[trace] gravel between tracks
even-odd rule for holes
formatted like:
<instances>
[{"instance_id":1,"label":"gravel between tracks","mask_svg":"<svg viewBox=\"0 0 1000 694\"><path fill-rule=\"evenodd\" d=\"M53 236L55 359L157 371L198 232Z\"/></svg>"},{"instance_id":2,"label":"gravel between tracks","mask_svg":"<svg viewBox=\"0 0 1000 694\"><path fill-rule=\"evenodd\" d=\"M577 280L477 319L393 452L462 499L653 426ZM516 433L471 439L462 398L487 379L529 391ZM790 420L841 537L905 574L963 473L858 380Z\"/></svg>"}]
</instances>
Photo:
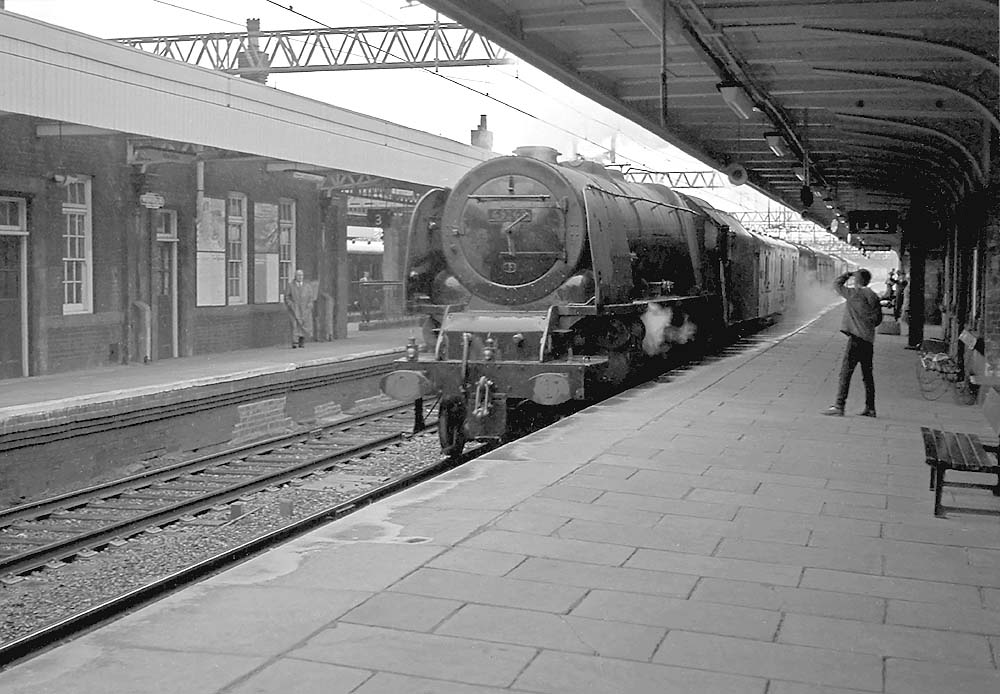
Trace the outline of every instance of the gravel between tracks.
<instances>
[{"instance_id":1,"label":"gravel between tracks","mask_svg":"<svg viewBox=\"0 0 1000 694\"><path fill-rule=\"evenodd\" d=\"M193 522L172 524L155 533L145 532L130 539L124 545L107 548L88 559L77 559L60 567L36 572L15 583L0 585L0 645L202 560L255 538L377 486L415 471L440 458L439 443L435 434L418 436L384 451L379 451L318 477L284 486L275 491L262 491L244 500L244 515L232 520L230 509L202 514ZM282 514L290 505L291 517Z\"/></svg>"}]
</instances>

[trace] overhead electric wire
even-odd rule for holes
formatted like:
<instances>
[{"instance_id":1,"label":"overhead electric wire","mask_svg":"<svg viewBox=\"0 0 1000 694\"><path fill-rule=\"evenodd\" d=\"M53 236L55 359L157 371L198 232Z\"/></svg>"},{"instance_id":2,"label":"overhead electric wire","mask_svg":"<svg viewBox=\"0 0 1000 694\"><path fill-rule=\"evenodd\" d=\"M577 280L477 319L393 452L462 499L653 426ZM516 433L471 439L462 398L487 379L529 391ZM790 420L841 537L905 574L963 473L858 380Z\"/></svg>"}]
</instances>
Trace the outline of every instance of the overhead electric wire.
<instances>
[{"instance_id":1,"label":"overhead electric wire","mask_svg":"<svg viewBox=\"0 0 1000 694\"><path fill-rule=\"evenodd\" d=\"M242 28L246 26L244 24L205 13L197 10L161 0L153 0L153 2L186 11L226 23L233 24Z\"/></svg>"}]
</instances>

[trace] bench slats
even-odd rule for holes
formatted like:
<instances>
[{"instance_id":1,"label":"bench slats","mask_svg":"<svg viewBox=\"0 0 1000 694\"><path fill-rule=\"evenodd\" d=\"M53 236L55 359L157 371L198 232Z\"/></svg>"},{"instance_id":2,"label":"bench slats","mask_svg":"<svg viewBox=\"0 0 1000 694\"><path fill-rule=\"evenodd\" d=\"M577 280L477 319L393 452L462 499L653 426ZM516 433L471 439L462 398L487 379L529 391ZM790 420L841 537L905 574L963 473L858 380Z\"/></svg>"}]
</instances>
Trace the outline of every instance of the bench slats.
<instances>
[{"instance_id":1,"label":"bench slats","mask_svg":"<svg viewBox=\"0 0 1000 694\"><path fill-rule=\"evenodd\" d=\"M957 454L953 452L953 458L961 461L961 468L966 470L977 469L980 467L979 459L974 449L972 442L966 434L950 433L949 438L954 440L954 447L958 449Z\"/></svg>"},{"instance_id":2,"label":"bench slats","mask_svg":"<svg viewBox=\"0 0 1000 694\"><path fill-rule=\"evenodd\" d=\"M988 454L984 449L978 437L974 434L969 434L965 438L967 449L967 458L969 461L969 469L976 471L987 471L996 465Z\"/></svg>"},{"instance_id":3,"label":"bench slats","mask_svg":"<svg viewBox=\"0 0 1000 694\"><path fill-rule=\"evenodd\" d=\"M934 516L943 516L945 508L942 504L942 490L946 485L956 487L991 489L996 496L1000 496L1000 479L996 485L989 485L965 482L947 482L945 478L947 470L996 474L1000 478L1000 461L985 450L978 436L974 434L957 433L921 427L921 432L925 447L926 462L931 469L930 476L930 489L934 490ZM982 512L984 511L965 509L969 512Z\"/></svg>"},{"instance_id":4,"label":"bench slats","mask_svg":"<svg viewBox=\"0 0 1000 694\"><path fill-rule=\"evenodd\" d=\"M937 447L935 433L927 427L921 427L921 431L924 443L926 460L927 464L932 464L937 461Z\"/></svg>"},{"instance_id":5,"label":"bench slats","mask_svg":"<svg viewBox=\"0 0 1000 694\"><path fill-rule=\"evenodd\" d=\"M926 462L930 465L943 464L950 469L975 472L1000 472L1000 463L986 451L977 435L944 431L922 427L921 431L924 442Z\"/></svg>"}]
</instances>

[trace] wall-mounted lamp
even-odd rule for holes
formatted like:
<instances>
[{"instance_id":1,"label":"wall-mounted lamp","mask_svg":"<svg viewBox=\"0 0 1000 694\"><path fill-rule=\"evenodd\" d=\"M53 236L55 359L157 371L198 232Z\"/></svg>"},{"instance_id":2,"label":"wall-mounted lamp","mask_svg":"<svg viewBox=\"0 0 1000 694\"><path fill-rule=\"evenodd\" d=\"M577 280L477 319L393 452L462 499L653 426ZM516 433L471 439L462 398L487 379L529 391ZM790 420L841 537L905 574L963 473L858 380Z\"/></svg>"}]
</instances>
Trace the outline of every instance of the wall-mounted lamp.
<instances>
[{"instance_id":1,"label":"wall-mounted lamp","mask_svg":"<svg viewBox=\"0 0 1000 694\"><path fill-rule=\"evenodd\" d=\"M754 103L740 85L733 83L724 82L717 85L718 90L729 107L741 118L745 120L750 118L756 107Z\"/></svg>"},{"instance_id":2,"label":"wall-mounted lamp","mask_svg":"<svg viewBox=\"0 0 1000 694\"><path fill-rule=\"evenodd\" d=\"M326 176L297 170L292 170L291 173L293 179L300 180L320 184L326 180Z\"/></svg>"},{"instance_id":3,"label":"wall-mounted lamp","mask_svg":"<svg viewBox=\"0 0 1000 694\"><path fill-rule=\"evenodd\" d=\"M50 180L59 185L68 186L82 182L82 179L77 176L62 174L53 174Z\"/></svg>"},{"instance_id":4,"label":"wall-mounted lamp","mask_svg":"<svg viewBox=\"0 0 1000 694\"><path fill-rule=\"evenodd\" d=\"M784 157L790 155L790 151L781 133L772 131L764 133L764 136L768 146L775 155L779 157Z\"/></svg>"}]
</instances>

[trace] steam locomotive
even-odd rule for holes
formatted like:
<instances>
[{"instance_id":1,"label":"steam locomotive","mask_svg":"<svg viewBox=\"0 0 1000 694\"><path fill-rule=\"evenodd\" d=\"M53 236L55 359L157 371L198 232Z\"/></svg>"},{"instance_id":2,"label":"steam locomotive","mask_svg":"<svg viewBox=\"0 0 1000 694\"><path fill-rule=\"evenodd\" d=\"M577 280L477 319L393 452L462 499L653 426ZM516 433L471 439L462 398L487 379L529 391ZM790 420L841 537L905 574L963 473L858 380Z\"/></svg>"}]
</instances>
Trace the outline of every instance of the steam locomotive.
<instances>
[{"instance_id":1,"label":"steam locomotive","mask_svg":"<svg viewBox=\"0 0 1000 694\"><path fill-rule=\"evenodd\" d=\"M660 185L628 183L620 173L590 161L557 162L555 149L531 146L475 166L450 189L436 189L422 197L412 216L406 253L408 310L426 315L426 354L412 337L406 355L381 382L382 393L405 402L439 394L439 434L443 452L457 456L468 440L500 440L508 431L508 419L515 408L532 403L545 407L596 399L620 385L641 364L688 343L704 343L731 326L766 320L783 312L794 299L804 251L791 244L746 230L735 219L703 201Z\"/></svg>"}]
</instances>

